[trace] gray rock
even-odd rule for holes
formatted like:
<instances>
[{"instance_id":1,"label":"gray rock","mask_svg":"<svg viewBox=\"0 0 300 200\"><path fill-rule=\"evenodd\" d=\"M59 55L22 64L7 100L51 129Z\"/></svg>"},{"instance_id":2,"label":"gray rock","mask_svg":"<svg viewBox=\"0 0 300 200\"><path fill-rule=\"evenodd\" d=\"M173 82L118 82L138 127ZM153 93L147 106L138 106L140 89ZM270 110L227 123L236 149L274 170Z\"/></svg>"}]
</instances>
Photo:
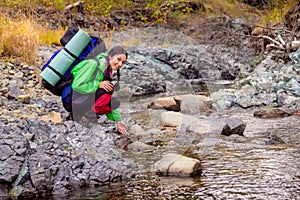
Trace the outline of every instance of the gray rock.
<instances>
[{"instance_id":1,"label":"gray rock","mask_svg":"<svg viewBox=\"0 0 300 200\"><path fill-rule=\"evenodd\" d=\"M18 85L12 84L13 85L9 85L9 91L8 98L11 99L17 99L20 95L24 95L24 93L20 88Z\"/></svg>"},{"instance_id":2,"label":"gray rock","mask_svg":"<svg viewBox=\"0 0 300 200\"><path fill-rule=\"evenodd\" d=\"M139 152L147 152L152 151L156 148L150 145L148 145L138 141L137 141L135 142L134 142L128 145L127 148L128 151Z\"/></svg>"},{"instance_id":3,"label":"gray rock","mask_svg":"<svg viewBox=\"0 0 300 200\"><path fill-rule=\"evenodd\" d=\"M246 127L246 125L242 120L234 118L227 118L226 117L225 122L226 123L222 130L221 134L224 135L228 136L234 134L240 135L243 136L243 133Z\"/></svg>"}]
</instances>

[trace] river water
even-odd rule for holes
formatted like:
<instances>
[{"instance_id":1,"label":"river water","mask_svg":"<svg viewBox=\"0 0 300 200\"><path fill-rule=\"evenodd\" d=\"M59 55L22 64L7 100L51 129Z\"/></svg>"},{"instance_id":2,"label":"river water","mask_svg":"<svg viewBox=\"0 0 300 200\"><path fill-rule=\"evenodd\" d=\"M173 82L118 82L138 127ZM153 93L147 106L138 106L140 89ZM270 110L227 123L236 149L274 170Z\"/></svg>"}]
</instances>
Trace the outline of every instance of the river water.
<instances>
[{"instance_id":1,"label":"river water","mask_svg":"<svg viewBox=\"0 0 300 200\"><path fill-rule=\"evenodd\" d=\"M202 159L203 173L200 179L202 186L195 194L195 196L207 199L300 199L300 169L299 128L298 126L299 118L295 116L275 120L257 119L251 117L244 113L243 117L248 119L248 125L245 131L246 138L235 137L228 137L220 140ZM280 144L280 138L286 144Z\"/></svg>"},{"instance_id":2,"label":"river water","mask_svg":"<svg viewBox=\"0 0 300 200\"><path fill-rule=\"evenodd\" d=\"M182 142L183 146L172 146L172 140L176 141L176 135L167 133L157 146L162 147L150 152L138 153L125 152L123 156L132 158L138 163L142 165L141 175L114 185L98 188L87 192L74 195L74 199L188 199L250 199L293 200L300 199L300 140L299 123L300 117L295 115L287 117L270 119L265 119L253 117L254 110L233 109L225 111L218 111L213 114L215 118L220 117L229 116L238 118L244 121L247 125L243 136L236 135L226 136L218 134L212 134L206 135L199 140L197 144L192 144L195 139L195 134L185 138L187 142ZM202 173L200 177L167 177L155 175L151 171L151 165L156 161L160 159L162 154L173 152L200 159L202 167ZM152 119L157 117L156 111L145 111L146 102L150 102L151 98L130 102L130 110L128 103L123 109L129 109L128 112L131 118L141 123L150 123L154 127L157 122Z\"/></svg>"},{"instance_id":3,"label":"river water","mask_svg":"<svg viewBox=\"0 0 300 200\"><path fill-rule=\"evenodd\" d=\"M247 125L244 133L244 137L239 135L223 136L219 134L206 135L197 145L198 148L189 155L201 159L203 171L201 177L185 184L187 182L182 180L182 187L189 186L192 194L187 196L194 199L296 199L300 199L300 140L299 123L300 117L295 115L283 118L265 119L253 117L254 110L246 110L235 109L228 111L222 111L214 115L235 117L244 121ZM168 187L173 184L176 187L181 184L181 179L173 180L168 181ZM177 149L178 154L184 151ZM168 179L168 176L162 179Z\"/></svg>"}]
</instances>

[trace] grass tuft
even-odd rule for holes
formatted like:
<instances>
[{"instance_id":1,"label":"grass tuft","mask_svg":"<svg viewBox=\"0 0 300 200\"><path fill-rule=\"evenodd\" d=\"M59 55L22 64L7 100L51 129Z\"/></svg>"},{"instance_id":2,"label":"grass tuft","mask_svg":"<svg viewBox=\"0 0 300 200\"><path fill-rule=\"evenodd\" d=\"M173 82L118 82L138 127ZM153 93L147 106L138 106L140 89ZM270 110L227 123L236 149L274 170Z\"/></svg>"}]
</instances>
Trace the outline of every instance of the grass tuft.
<instances>
[{"instance_id":1,"label":"grass tuft","mask_svg":"<svg viewBox=\"0 0 300 200\"><path fill-rule=\"evenodd\" d=\"M57 30L51 30L43 28L40 28L38 31L40 45L48 45L50 44L61 45L60 42L60 38L62 37L66 30L62 28L60 28Z\"/></svg>"},{"instance_id":2,"label":"grass tuft","mask_svg":"<svg viewBox=\"0 0 300 200\"><path fill-rule=\"evenodd\" d=\"M39 44L39 36L37 31L32 22L28 20L14 21L3 17L1 18L0 31L0 38L1 42L0 49L0 55L7 57L18 57L28 63L31 64L35 63L36 56L35 51Z\"/></svg>"}]
</instances>

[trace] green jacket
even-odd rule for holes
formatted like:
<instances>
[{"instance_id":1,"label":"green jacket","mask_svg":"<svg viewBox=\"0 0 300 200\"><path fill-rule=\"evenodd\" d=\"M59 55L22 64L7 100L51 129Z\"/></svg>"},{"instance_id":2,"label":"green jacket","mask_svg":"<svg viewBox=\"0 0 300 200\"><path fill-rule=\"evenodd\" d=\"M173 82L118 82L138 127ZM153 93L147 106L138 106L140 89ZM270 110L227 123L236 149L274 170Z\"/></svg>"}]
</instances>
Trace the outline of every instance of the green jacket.
<instances>
[{"instance_id":1,"label":"green jacket","mask_svg":"<svg viewBox=\"0 0 300 200\"><path fill-rule=\"evenodd\" d=\"M82 94L86 94L95 93L99 87L100 86L100 82L103 81L104 77L104 73L106 66L106 59L107 55L103 53L96 55L96 59L98 59L100 64L99 66L96 60L92 59L83 60L73 68L71 72L73 75L74 79L72 83L72 89L77 92ZM113 111L107 114L106 115L108 119L115 121L121 121L122 119L121 115L117 109L114 109ZM99 67L98 71L95 77L94 78L94 73L97 67Z\"/></svg>"}]
</instances>

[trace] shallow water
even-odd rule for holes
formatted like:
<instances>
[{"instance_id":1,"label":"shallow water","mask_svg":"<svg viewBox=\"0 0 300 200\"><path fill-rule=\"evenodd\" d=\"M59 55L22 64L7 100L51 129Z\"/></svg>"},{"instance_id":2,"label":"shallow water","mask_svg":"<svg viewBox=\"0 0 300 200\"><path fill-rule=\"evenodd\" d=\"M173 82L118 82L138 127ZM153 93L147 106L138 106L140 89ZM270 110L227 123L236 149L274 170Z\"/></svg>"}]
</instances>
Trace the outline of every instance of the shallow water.
<instances>
[{"instance_id":1,"label":"shallow water","mask_svg":"<svg viewBox=\"0 0 300 200\"><path fill-rule=\"evenodd\" d=\"M256 145L245 148L244 145L234 145L225 142L216 146L217 150L213 151L202 159L203 173L201 177L201 182L203 185L195 194L196 197L213 197L217 199L296 199L300 198L299 148L291 147L284 145L267 146L267 147Z\"/></svg>"},{"instance_id":2,"label":"shallow water","mask_svg":"<svg viewBox=\"0 0 300 200\"><path fill-rule=\"evenodd\" d=\"M253 117L253 110L232 110L225 112L221 112L217 115L229 116L238 118L244 121L247 125L243 136L234 135L228 136L223 136L219 134L206 135L195 147L188 141L184 147L172 146L170 142L162 148L157 148L154 152L140 153L125 153L124 156L133 158L139 163L144 166L143 172L150 172L151 176L142 176L138 179L134 178L118 184L112 188L103 188L98 190L98 195L89 197L88 199L227 199L268 199L272 200L285 199L300 199L300 138L299 123L300 117L294 116L272 119L262 119ZM172 152L176 152L183 155L188 155L200 159L202 166L202 175L196 178L190 177L159 177L152 174L150 167L155 161L159 160L162 154ZM148 119L156 115L151 111L138 113L138 104L142 109L146 100L141 101L131 104L132 111L131 117L150 124L154 125L158 122ZM172 134L166 141L172 141ZM187 152L188 148L193 146L192 151ZM193 135L186 140L193 140ZM85 200L87 196L81 198Z\"/></svg>"},{"instance_id":3,"label":"shallow water","mask_svg":"<svg viewBox=\"0 0 300 200\"><path fill-rule=\"evenodd\" d=\"M201 182L204 186L195 193L196 197L210 197L217 199L300 199L300 154L299 141L300 137L298 123L300 119L296 116L274 119L260 119L252 117L251 113L243 113L235 115L248 123L244 133L245 137L236 136L224 137L219 140L210 151L205 154L202 159L203 173L201 177ZM282 140L286 144L280 144Z\"/></svg>"}]
</instances>

